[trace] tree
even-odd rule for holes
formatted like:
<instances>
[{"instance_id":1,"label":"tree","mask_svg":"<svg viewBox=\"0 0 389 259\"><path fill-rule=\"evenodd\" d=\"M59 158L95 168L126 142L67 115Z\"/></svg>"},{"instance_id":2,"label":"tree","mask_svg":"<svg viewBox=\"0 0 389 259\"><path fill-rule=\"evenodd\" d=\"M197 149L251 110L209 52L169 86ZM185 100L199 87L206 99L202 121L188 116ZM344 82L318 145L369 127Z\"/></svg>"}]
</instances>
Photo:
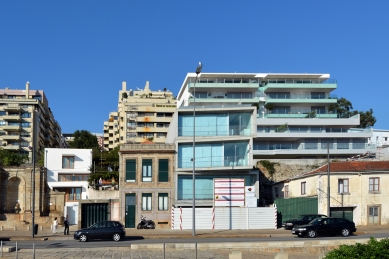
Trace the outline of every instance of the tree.
<instances>
[{"instance_id":1,"label":"tree","mask_svg":"<svg viewBox=\"0 0 389 259\"><path fill-rule=\"evenodd\" d=\"M26 154L21 154L17 152L8 150L3 150L5 149L0 148L0 166L20 166L20 164L21 164L28 161L28 155Z\"/></svg>"},{"instance_id":2,"label":"tree","mask_svg":"<svg viewBox=\"0 0 389 259\"><path fill-rule=\"evenodd\" d=\"M365 112L356 110L353 110L353 108L352 103L348 100L344 98L340 98L337 102L338 103L330 105L328 109L331 112L336 112L340 118L348 118L358 114L360 115L360 125L356 127L360 128L373 127L376 122L376 118L373 115L373 111L371 108L370 110Z\"/></svg>"},{"instance_id":3,"label":"tree","mask_svg":"<svg viewBox=\"0 0 389 259\"><path fill-rule=\"evenodd\" d=\"M360 112L356 110L357 111L353 111L353 115L359 114L360 116L360 125L357 127L362 128L364 128L373 127L376 122L376 119L373 115L373 110L371 109L368 111L364 112L362 111Z\"/></svg>"},{"instance_id":4,"label":"tree","mask_svg":"<svg viewBox=\"0 0 389 259\"><path fill-rule=\"evenodd\" d=\"M82 130L80 131L78 130L73 133L74 140L72 141L74 142L70 142L70 147L73 148L84 149L88 149L99 148L98 142L97 141L97 137L89 132L90 131Z\"/></svg>"},{"instance_id":5,"label":"tree","mask_svg":"<svg viewBox=\"0 0 389 259\"><path fill-rule=\"evenodd\" d=\"M127 92L123 92L122 95L122 99L127 99L128 97L128 96Z\"/></svg>"}]
</instances>

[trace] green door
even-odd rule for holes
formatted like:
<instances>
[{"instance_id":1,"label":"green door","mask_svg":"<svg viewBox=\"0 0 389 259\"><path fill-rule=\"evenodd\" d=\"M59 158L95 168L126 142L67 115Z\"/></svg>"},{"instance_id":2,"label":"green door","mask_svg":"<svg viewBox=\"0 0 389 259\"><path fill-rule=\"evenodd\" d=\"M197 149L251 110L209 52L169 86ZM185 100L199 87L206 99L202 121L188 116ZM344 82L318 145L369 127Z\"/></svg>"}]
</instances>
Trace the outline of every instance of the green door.
<instances>
[{"instance_id":1,"label":"green door","mask_svg":"<svg viewBox=\"0 0 389 259\"><path fill-rule=\"evenodd\" d=\"M135 207L136 202L136 198L135 194L126 194L125 207L125 227L128 228L135 228L135 219L136 205Z\"/></svg>"},{"instance_id":2,"label":"green door","mask_svg":"<svg viewBox=\"0 0 389 259\"><path fill-rule=\"evenodd\" d=\"M90 226L99 221L103 221L108 220L108 203L85 203L87 204L82 204L81 211L82 216L81 217L81 228L85 228Z\"/></svg>"},{"instance_id":3,"label":"green door","mask_svg":"<svg viewBox=\"0 0 389 259\"><path fill-rule=\"evenodd\" d=\"M337 208L331 208L330 212L331 214L330 216L332 217L343 218L348 220L353 221L353 207L341 207Z\"/></svg>"}]
</instances>

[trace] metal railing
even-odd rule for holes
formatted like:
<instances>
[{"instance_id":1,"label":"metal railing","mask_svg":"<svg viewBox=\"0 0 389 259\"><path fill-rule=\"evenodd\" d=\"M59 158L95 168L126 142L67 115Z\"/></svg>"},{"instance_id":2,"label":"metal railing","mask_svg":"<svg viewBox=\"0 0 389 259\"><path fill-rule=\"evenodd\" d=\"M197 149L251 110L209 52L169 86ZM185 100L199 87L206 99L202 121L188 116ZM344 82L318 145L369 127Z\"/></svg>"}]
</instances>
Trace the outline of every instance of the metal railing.
<instances>
[{"instance_id":1,"label":"metal railing","mask_svg":"<svg viewBox=\"0 0 389 259\"><path fill-rule=\"evenodd\" d=\"M277 144L254 144L253 146L253 150L317 150L321 152L322 149L327 149L327 143L306 143L296 144L284 143L281 143ZM370 149L368 150L376 149L374 145L367 144L361 143L330 143L329 148L329 149L336 150L347 149L351 150L360 149Z\"/></svg>"},{"instance_id":2,"label":"metal railing","mask_svg":"<svg viewBox=\"0 0 389 259\"><path fill-rule=\"evenodd\" d=\"M251 126L252 125L245 126L241 126L221 125L216 125L212 126L196 126L195 133L196 131L196 136L248 136L252 135ZM193 136L193 126L186 126L184 127L178 127L178 136Z\"/></svg>"}]
</instances>

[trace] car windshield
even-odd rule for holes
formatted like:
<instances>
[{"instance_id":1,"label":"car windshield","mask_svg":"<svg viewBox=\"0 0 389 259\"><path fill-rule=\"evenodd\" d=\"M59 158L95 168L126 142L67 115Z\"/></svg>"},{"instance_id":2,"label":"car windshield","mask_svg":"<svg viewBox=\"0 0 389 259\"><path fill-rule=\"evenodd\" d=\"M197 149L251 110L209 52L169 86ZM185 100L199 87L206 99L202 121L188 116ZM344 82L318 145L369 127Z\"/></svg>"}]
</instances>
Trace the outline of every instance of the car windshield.
<instances>
[{"instance_id":1,"label":"car windshield","mask_svg":"<svg viewBox=\"0 0 389 259\"><path fill-rule=\"evenodd\" d=\"M315 225L313 226L320 225L321 221L322 223L322 218L317 218L308 223L311 225Z\"/></svg>"},{"instance_id":2,"label":"car windshield","mask_svg":"<svg viewBox=\"0 0 389 259\"><path fill-rule=\"evenodd\" d=\"M301 215L296 219L299 220L303 220L307 217L305 215Z\"/></svg>"}]
</instances>

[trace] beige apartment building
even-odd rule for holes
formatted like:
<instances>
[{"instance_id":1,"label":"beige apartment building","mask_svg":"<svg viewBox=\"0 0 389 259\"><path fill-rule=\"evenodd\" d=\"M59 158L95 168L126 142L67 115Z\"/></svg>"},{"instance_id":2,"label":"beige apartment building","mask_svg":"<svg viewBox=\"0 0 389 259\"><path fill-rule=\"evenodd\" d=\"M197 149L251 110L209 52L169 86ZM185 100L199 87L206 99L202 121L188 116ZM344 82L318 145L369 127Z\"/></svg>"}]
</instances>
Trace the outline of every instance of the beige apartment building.
<instances>
[{"instance_id":1,"label":"beige apartment building","mask_svg":"<svg viewBox=\"0 0 389 259\"><path fill-rule=\"evenodd\" d=\"M122 81L122 88L119 92L118 101L118 110L110 113L108 121L104 121L104 146L105 150L111 150L120 144L138 144L147 141L151 141L155 143L165 143L167 133L173 114L176 110L176 101L172 92L166 89L155 91L150 90L149 81L146 82L144 89L135 88L137 90L131 89L127 90L125 81Z\"/></svg>"},{"instance_id":2,"label":"beige apartment building","mask_svg":"<svg viewBox=\"0 0 389 259\"><path fill-rule=\"evenodd\" d=\"M55 120L47 99L43 90L31 90L29 82L27 82L24 90L18 90L6 88L0 90L0 144L3 149L10 150L18 150L19 152L29 154L30 162L32 159L31 147L35 147L36 154L38 155L40 151L46 147L64 147L65 142L62 138L60 124Z\"/></svg>"}]
</instances>

